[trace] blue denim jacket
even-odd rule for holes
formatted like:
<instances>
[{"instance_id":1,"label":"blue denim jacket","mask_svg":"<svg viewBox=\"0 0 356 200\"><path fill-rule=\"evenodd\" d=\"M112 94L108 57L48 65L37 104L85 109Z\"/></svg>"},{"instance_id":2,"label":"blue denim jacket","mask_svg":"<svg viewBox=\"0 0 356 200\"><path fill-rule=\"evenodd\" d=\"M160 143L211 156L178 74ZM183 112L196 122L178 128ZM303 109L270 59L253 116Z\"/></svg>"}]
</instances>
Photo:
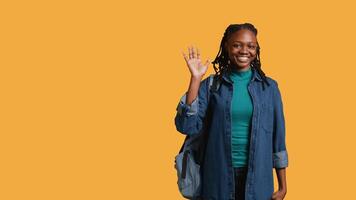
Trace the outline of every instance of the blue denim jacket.
<instances>
[{"instance_id":1,"label":"blue denim jacket","mask_svg":"<svg viewBox=\"0 0 356 200\"><path fill-rule=\"evenodd\" d=\"M212 114L209 131L209 135L204 162L202 166L202 196L204 200L235 200L235 186L231 153L231 114L230 109L232 97L233 83L229 76L228 72L223 72L219 89L214 92L210 92L208 78L203 79L200 86L197 98L189 105L185 103L186 97L186 92L181 98L176 108L177 112L174 120L177 131L183 134L188 135L199 134L202 130L204 119L209 103ZM285 124L282 100L277 82L268 76L267 81L271 84L262 91L262 80L259 74L253 68L253 73L252 78L248 86L248 90L252 98L253 108L251 135L249 150L248 170L245 191L245 200L270 200L274 191L273 168L283 168L288 166L288 156L285 141Z\"/></svg>"}]
</instances>

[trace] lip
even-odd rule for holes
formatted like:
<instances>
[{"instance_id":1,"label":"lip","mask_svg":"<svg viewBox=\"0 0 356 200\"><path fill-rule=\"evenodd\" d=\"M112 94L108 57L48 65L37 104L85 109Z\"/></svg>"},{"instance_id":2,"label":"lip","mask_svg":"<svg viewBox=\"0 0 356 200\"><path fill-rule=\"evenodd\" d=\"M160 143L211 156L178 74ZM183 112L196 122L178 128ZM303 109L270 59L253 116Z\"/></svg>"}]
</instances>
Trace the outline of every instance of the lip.
<instances>
[{"instance_id":1,"label":"lip","mask_svg":"<svg viewBox=\"0 0 356 200\"><path fill-rule=\"evenodd\" d=\"M248 62L250 57L249 56L240 56L242 55L238 56L234 56L235 60L235 62L247 63ZM240 60L241 57L245 60Z\"/></svg>"}]
</instances>

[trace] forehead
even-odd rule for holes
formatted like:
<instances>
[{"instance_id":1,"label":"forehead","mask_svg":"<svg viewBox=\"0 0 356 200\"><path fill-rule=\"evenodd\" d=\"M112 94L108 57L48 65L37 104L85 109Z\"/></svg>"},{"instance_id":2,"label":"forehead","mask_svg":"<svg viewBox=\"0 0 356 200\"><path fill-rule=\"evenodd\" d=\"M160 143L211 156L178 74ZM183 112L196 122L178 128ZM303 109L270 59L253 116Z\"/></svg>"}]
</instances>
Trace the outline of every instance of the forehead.
<instances>
[{"instance_id":1,"label":"forehead","mask_svg":"<svg viewBox=\"0 0 356 200\"><path fill-rule=\"evenodd\" d=\"M240 30L235 32L231 34L228 40L228 42L241 42L246 43L251 42L255 42L257 41L256 37L252 31L246 29L242 29Z\"/></svg>"}]
</instances>

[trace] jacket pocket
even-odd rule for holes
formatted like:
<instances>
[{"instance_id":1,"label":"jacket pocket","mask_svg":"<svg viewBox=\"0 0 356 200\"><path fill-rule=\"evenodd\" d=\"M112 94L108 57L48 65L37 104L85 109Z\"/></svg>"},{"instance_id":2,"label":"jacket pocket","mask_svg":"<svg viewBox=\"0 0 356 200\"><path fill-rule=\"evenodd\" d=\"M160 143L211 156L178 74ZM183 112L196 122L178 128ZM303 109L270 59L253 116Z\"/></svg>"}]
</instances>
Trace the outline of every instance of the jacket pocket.
<instances>
[{"instance_id":1,"label":"jacket pocket","mask_svg":"<svg viewBox=\"0 0 356 200\"><path fill-rule=\"evenodd\" d=\"M267 103L263 103L261 109L261 121L260 119L261 126L267 134L272 134L273 130L273 109L272 105L271 105Z\"/></svg>"}]
</instances>

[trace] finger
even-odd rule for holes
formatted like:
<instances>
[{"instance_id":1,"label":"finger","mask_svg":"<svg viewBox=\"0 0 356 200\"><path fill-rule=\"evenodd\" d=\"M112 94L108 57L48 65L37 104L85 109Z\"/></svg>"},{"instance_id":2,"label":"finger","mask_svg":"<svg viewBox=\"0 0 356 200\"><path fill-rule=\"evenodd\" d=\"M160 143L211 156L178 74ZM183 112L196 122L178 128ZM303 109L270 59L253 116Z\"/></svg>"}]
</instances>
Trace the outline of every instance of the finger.
<instances>
[{"instance_id":1,"label":"finger","mask_svg":"<svg viewBox=\"0 0 356 200\"><path fill-rule=\"evenodd\" d=\"M188 47L189 55L189 59L193 58L192 57L192 52L191 47Z\"/></svg>"},{"instance_id":2,"label":"finger","mask_svg":"<svg viewBox=\"0 0 356 200\"><path fill-rule=\"evenodd\" d=\"M207 67L208 67L210 63L209 59L208 58L205 64Z\"/></svg>"},{"instance_id":3,"label":"finger","mask_svg":"<svg viewBox=\"0 0 356 200\"><path fill-rule=\"evenodd\" d=\"M192 47L192 58L196 58L195 51L194 47Z\"/></svg>"},{"instance_id":4,"label":"finger","mask_svg":"<svg viewBox=\"0 0 356 200\"><path fill-rule=\"evenodd\" d=\"M183 56L186 62L188 63L188 58L186 54L182 51Z\"/></svg>"},{"instance_id":5,"label":"finger","mask_svg":"<svg viewBox=\"0 0 356 200\"><path fill-rule=\"evenodd\" d=\"M200 52L198 48L197 49L197 59L200 59Z\"/></svg>"}]
</instances>

